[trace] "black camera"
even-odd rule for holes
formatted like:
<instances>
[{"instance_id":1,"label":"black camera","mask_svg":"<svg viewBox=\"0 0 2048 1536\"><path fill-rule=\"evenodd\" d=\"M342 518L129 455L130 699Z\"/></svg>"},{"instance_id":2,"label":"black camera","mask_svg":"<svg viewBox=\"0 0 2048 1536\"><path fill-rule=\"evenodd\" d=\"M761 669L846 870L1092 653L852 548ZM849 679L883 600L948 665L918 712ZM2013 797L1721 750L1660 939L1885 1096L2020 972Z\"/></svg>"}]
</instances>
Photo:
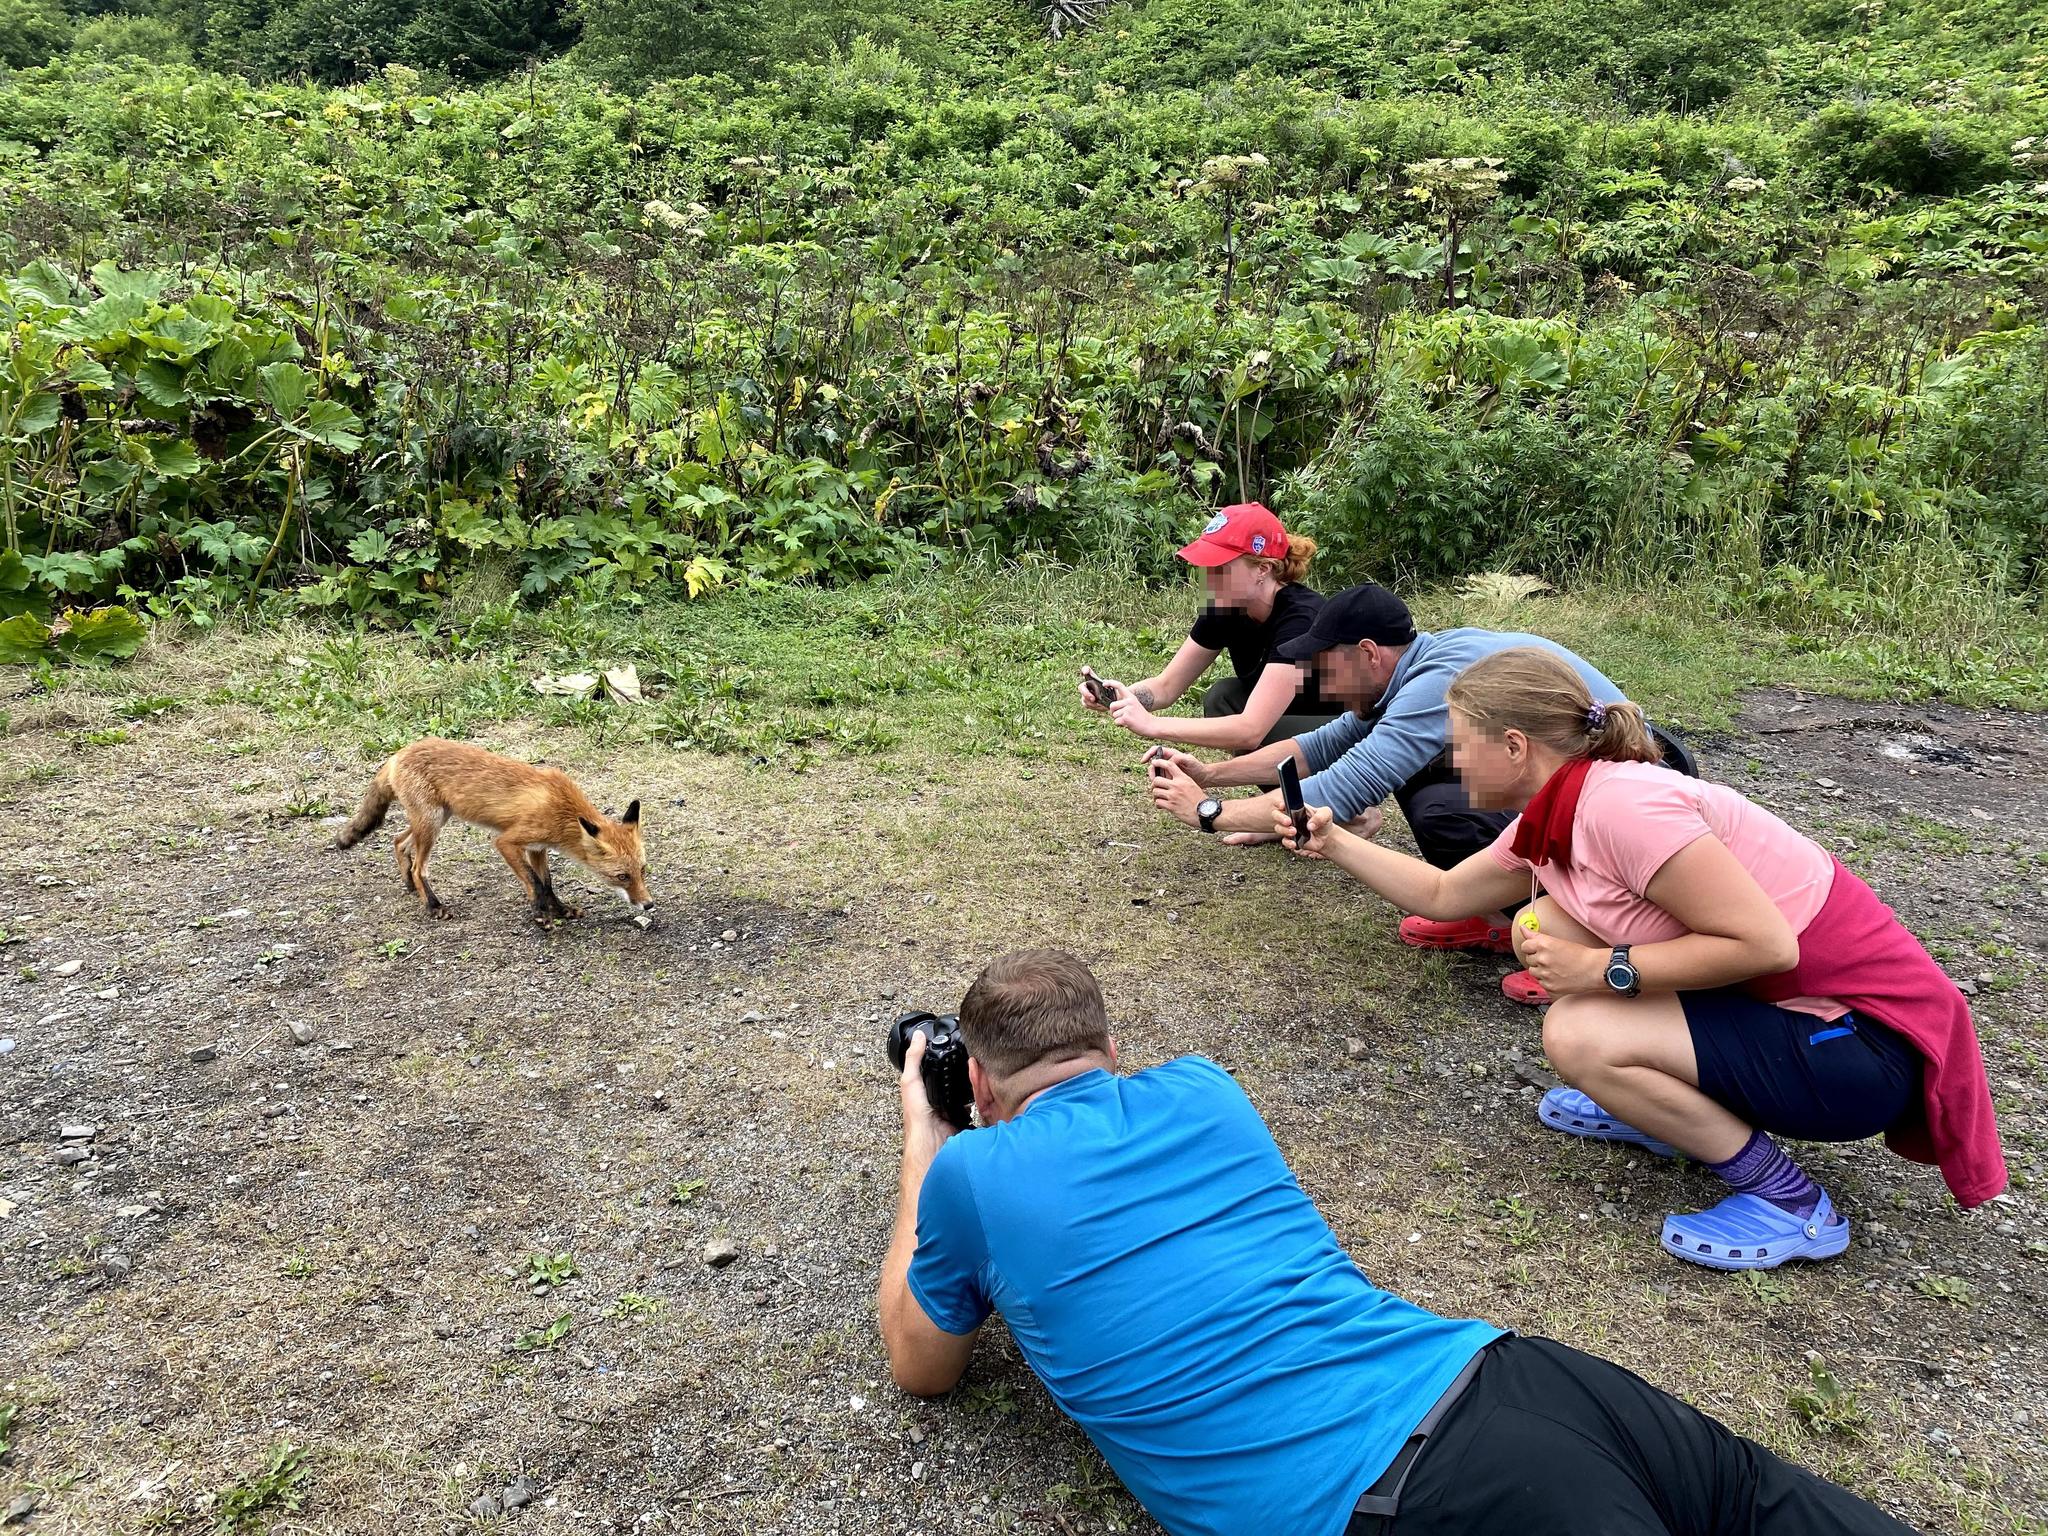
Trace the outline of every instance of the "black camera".
<instances>
[{"instance_id":1,"label":"black camera","mask_svg":"<svg viewBox=\"0 0 2048 1536\"><path fill-rule=\"evenodd\" d=\"M959 1131L972 1127L973 1094L968 1071L968 1054L956 1016L914 1012L899 1016L890 1029L887 1045L889 1059L900 1075L913 1034L924 1033L928 1043L921 1062L921 1076L930 1102L939 1115Z\"/></svg>"}]
</instances>

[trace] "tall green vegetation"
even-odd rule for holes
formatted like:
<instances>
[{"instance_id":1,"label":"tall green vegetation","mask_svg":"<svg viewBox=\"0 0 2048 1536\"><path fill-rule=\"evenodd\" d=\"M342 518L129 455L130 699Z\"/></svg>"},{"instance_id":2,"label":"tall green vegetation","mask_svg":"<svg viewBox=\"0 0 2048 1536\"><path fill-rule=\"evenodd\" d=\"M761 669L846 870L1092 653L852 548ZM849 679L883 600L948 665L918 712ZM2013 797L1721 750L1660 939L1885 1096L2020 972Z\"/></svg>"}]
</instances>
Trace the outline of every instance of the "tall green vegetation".
<instances>
[{"instance_id":1,"label":"tall green vegetation","mask_svg":"<svg viewBox=\"0 0 2048 1536\"><path fill-rule=\"evenodd\" d=\"M2048 232L2048 36L2029 5L1739 0L1708 15L1646 1L1141 0L1054 44L1023 4L668 0L558 12L473 0L474 12L371 0L262 58L247 41L302 12L214 10L179 34L199 59L308 69L345 86L278 83L121 60L109 41L0 82L10 369L0 380L0 485L10 557L67 601L132 593L200 617L252 593L425 624L458 607L567 589L625 597L672 585L860 575L930 548L1113 555L1151 569L1202 503L1259 495L1314 532L1340 568L1409 577L1511 562L1561 579L1595 571L1711 579L1733 604L1881 637L1929 623L1992 671L2016 671L2014 612L2039 611L2048 543L2048 341L2040 311ZM566 46L569 56L478 87L454 80ZM176 26L172 11L72 26Z\"/></svg>"}]
</instances>

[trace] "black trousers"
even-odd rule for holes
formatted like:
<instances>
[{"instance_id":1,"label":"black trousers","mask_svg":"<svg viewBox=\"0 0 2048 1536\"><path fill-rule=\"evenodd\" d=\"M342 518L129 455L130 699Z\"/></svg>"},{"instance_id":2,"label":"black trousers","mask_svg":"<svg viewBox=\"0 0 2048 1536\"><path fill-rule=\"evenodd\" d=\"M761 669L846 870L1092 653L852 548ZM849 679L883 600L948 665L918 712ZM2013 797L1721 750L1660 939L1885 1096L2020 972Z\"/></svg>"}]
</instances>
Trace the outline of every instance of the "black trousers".
<instances>
[{"instance_id":1,"label":"black trousers","mask_svg":"<svg viewBox=\"0 0 2048 1536\"><path fill-rule=\"evenodd\" d=\"M1491 845L1514 819L1514 813L1473 809L1451 768L1447 751L1439 756L1395 792L1394 798L1409 824L1421 856L1433 866L1447 870L1474 853Z\"/></svg>"},{"instance_id":2,"label":"black trousers","mask_svg":"<svg viewBox=\"0 0 2048 1536\"><path fill-rule=\"evenodd\" d=\"M1618 1366L1546 1339L1509 1337L1492 1345L1477 1378L1422 1447L1392 1517L1353 1516L1348 1536L1744 1536L1913 1536L1912 1529L1849 1492L1781 1459Z\"/></svg>"},{"instance_id":3,"label":"black trousers","mask_svg":"<svg viewBox=\"0 0 2048 1536\"><path fill-rule=\"evenodd\" d=\"M1209 719L1242 714L1252 689L1246 680L1233 674L1210 686L1203 694L1203 715ZM1321 706L1312 706L1304 712L1283 715L1264 739L1263 745L1305 734L1337 718L1342 711L1318 712Z\"/></svg>"}]
</instances>

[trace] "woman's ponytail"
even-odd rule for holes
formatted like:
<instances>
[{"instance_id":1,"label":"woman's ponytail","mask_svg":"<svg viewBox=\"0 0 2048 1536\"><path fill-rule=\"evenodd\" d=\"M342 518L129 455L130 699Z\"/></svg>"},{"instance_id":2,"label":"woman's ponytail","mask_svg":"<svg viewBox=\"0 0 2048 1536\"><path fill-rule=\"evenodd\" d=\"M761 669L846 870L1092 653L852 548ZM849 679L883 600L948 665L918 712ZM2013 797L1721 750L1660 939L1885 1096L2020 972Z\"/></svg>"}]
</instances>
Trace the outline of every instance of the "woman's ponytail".
<instances>
[{"instance_id":1,"label":"woman's ponytail","mask_svg":"<svg viewBox=\"0 0 2048 1536\"><path fill-rule=\"evenodd\" d=\"M1315 541L1306 535L1290 534L1287 554L1281 559L1264 562L1279 584L1288 585L1302 582L1305 578L1311 561L1317 549Z\"/></svg>"},{"instance_id":2,"label":"woman's ponytail","mask_svg":"<svg viewBox=\"0 0 2048 1536\"><path fill-rule=\"evenodd\" d=\"M1595 760L1659 762L1662 755L1640 706L1627 699L1610 703L1589 705L1586 723L1588 741L1583 755Z\"/></svg>"}]
</instances>

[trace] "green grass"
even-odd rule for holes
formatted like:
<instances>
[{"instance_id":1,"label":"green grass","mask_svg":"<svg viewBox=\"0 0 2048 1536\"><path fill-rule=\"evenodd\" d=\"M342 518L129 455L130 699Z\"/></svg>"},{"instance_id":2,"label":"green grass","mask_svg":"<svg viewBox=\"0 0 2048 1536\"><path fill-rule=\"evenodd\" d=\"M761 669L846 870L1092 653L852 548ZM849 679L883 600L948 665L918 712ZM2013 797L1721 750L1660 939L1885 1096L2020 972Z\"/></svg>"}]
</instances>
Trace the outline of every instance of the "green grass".
<instances>
[{"instance_id":1,"label":"green grass","mask_svg":"<svg viewBox=\"0 0 2048 1536\"><path fill-rule=\"evenodd\" d=\"M798 774L831 757L945 777L949 764L998 757L1024 776L1134 751L1135 742L1073 705L1073 675L1084 661L1108 676L1137 677L1162 664L1182 638L1200 599L1193 585L1159 591L1107 572L1025 563L998 569L918 570L856 586L736 588L695 602L603 609L568 602L537 612L508 612L437 642L371 631L347 633L295 624L193 635L172 647L214 674L206 704L243 707L273 727L314 735L367 762L427 733L494 741L513 720L575 729L595 752L638 745L696 750ZM1505 605L1434 590L1412 596L1422 625L1525 628L1567 644L1609 673L1660 719L1699 732L1728 727L1743 690L1772 682L1857 695L1908 696L1928 692L1924 679L1899 678L1855 648L1819 649L1751 618L1725 619L1702 594L1669 588L1588 590ZM64 699L105 698L107 717L138 716L126 731L138 742L178 718L137 707L164 697L148 659L120 672L66 674L57 687ZM533 676L629 663L636 665L652 699L644 708L537 696ZM323 802L298 787L275 802L279 816L317 815ZM2024 703L2043 704L2044 685L2036 678ZM1198 711L1198 691L1178 707Z\"/></svg>"}]
</instances>

